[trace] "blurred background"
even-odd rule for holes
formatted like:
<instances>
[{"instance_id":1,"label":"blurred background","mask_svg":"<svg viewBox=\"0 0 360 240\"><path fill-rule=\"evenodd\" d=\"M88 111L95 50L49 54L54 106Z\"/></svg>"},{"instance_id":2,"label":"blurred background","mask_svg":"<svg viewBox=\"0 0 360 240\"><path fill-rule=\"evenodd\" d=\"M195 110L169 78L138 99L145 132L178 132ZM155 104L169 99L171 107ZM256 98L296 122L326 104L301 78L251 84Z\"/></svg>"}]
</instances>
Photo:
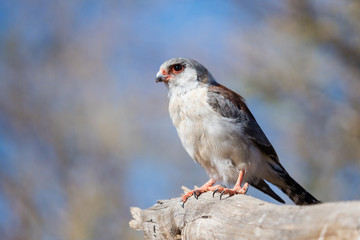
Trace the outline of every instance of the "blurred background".
<instances>
[{"instance_id":1,"label":"blurred background","mask_svg":"<svg viewBox=\"0 0 360 240\"><path fill-rule=\"evenodd\" d=\"M190 57L205 65L218 81L244 96L250 108L277 151L281 162L291 175L318 198L324 201L356 200L360 197L360 1L293 0L195 1L134 0L130 1L86 1L6 0L0 2L0 238L12 240L32 239L41 240L142 239L142 234L129 228L129 206L145 208L152 206L159 199L179 197L182 184L190 188L208 180L204 170L193 162L182 147L168 114L167 88L162 84L155 84L155 75L162 62L173 57ZM275 202L256 190L250 189L249 194L266 201ZM289 203L289 199L277 191Z\"/></svg>"}]
</instances>

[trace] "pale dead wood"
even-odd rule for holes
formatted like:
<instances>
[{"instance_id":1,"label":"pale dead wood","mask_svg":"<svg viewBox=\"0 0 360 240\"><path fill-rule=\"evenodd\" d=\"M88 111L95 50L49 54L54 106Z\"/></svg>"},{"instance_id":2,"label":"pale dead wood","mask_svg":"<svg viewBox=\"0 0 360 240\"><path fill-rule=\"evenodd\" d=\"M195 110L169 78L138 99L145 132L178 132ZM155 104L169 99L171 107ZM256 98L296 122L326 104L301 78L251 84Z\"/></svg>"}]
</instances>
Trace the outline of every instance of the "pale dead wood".
<instances>
[{"instance_id":1,"label":"pale dead wood","mask_svg":"<svg viewBox=\"0 0 360 240\"><path fill-rule=\"evenodd\" d=\"M133 219L129 223L132 228L143 231L146 239L225 239L316 239L320 240L341 239L360 239L360 201L330 203L308 206L276 205L265 202L246 195L239 195L226 198L220 201L218 195L213 198L212 193L208 192L200 196L198 200L192 197L186 203L184 209L179 205L180 198L159 201L153 206L144 210L134 207L130 209Z\"/></svg>"}]
</instances>

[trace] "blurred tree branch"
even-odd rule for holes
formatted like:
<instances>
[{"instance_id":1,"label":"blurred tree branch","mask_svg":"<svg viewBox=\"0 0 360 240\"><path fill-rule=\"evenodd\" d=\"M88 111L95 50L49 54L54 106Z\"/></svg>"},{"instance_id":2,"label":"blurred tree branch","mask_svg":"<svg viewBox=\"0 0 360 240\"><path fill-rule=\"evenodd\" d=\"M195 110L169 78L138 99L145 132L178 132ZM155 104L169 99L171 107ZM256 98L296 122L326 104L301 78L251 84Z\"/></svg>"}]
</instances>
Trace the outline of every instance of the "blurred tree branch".
<instances>
[{"instance_id":1,"label":"blurred tree branch","mask_svg":"<svg viewBox=\"0 0 360 240\"><path fill-rule=\"evenodd\" d=\"M288 20L292 22L291 26L297 26L298 36L301 37L305 37L310 40L318 42L316 44L331 46L342 60L353 68L358 70L360 67L360 50L359 46L360 42L358 39L357 44L350 45L343 33L338 26L335 26L334 22L324 21L319 21L319 15L314 12L313 3L311 3L307 0L300 1L295 0L285 1L288 5L291 12L291 16ZM359 21L360 7L360 3L354 0L350 7L354 14L348 14L347 25L351 21ZM356 33L356 29L354 29L353 33ZM321 8L318 12L322 12Z\"/></svg>"}]
</instances>

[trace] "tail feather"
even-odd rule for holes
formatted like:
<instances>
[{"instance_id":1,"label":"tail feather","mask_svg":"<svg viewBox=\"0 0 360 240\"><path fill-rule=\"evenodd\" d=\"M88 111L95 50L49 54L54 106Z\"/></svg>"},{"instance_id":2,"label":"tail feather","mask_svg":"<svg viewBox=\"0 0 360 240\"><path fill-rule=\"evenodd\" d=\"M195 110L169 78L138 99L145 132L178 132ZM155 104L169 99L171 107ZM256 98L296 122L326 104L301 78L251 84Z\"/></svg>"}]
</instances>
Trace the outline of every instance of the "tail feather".
<instances>
[{"instance_id":1,"label":"tail feather","mask_svg":"<svg viewBox=\"0 0 360 240\"><path fill-rule=\"evenodd\" d=\"M268 180L270 182L280 188L282 192L283 192L297 205L308 205L321 203L322 202L318 200L308 192L290 176L282 166L281 164L277 162L275 166L275 163L271 163L269 164L274 172L276 177Z\"/></svg>"},{"instance_id":2,"label":"tail feather","mask_svg":"<svg viewBox=\"0 0 360 240\"><path fill-rule=\"evenodd\" d=\"M249 184L261 191L270 196L276 200L282 203L285 203L284 200L279 197L269 186L264 180L257 178L249 182Z\"/></svg>"},{"instance_id":3,"label":"tail feather","mask_svg":"<svg viewBox=\"0 0 360 240\"><path fill-rule=\"evenodd\" d=\"M285 184L283 185L277 186L297 205L308 205L321 203L322 202L318 200L308 192L289 175L287 173L284 177L283 175L283 180Z\"/></svg>"}]
</instances>

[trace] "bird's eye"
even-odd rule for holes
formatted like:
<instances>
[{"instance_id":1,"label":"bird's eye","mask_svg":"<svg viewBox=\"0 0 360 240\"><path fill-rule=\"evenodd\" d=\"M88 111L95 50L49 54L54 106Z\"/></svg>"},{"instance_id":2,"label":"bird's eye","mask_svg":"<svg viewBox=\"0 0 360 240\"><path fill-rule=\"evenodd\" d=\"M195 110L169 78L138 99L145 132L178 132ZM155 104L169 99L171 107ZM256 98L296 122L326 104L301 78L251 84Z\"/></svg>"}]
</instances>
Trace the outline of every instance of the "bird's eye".
<instances>
[{"instance_id":1,"label":"bird's eye","mask_svg":"<svg viewBox=\"0 0 360 240\"><path fill-rule=\"evenodd\" d=\"M175 73L179 73L184 70L184 68L181 64L177 64L173 66L173 72Z\"/></svg>"}]
</instances>

